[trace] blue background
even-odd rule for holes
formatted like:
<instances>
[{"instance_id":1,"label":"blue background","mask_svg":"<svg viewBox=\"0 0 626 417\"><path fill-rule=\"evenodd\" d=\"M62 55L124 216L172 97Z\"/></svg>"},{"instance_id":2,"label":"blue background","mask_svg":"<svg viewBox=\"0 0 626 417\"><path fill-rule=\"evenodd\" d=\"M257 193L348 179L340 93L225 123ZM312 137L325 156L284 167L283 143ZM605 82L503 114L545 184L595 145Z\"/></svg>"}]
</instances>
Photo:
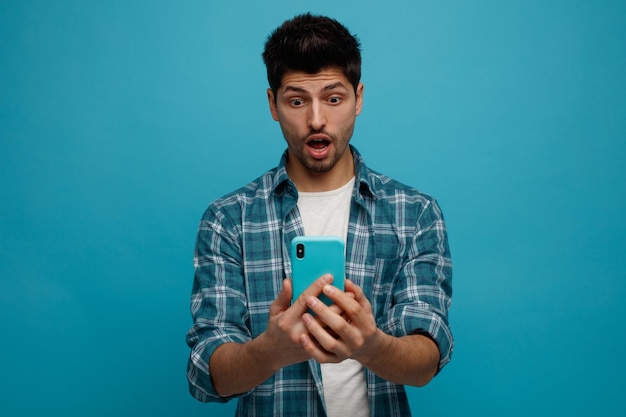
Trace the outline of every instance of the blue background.
<instances>
[{"instance_id":1,"label":"blue background","mask_svg":"<svg viewBox=\"0 0 626 417\"><path fill-rule=\"evenodd\" d=\"M626 258L626 166L626 1L344 1L208 2L1 0L0 17L0 415L127 416L135 415L168 416L231 415L235 405L198 404L187 393L185 370L188 351L183 339L191 321L188 310L194 240L199 219L208 202L248 182L277 163L285 143L267 108L265 71L260 56L266 35L285 19L307 10L331 15L346 24L363 42L365 101L353 140L371 166L437 197L446 214L455 265L452 323L457 345L452 362L427 388L409 388L414 415L551 416L619 415L624 413Z\"/></svg>"}]
</instances>

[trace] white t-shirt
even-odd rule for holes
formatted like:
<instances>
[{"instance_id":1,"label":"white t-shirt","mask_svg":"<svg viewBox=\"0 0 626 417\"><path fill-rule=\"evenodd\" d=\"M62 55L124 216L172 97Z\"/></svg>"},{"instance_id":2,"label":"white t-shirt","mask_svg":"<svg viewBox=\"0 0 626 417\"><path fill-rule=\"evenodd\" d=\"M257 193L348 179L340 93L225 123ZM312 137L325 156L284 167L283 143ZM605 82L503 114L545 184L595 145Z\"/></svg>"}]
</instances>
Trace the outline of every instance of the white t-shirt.
<instances>
[{"instance_id":1,"label":"white t-shirt","mask_svg":"<svg viewBox=\"0 0 626 417\"><path fill-rule=\"evenodd\" d=\"M362 365L354 360L349 359L337 364L321 364L321 368L324 390L324 398L328 417L369 417L369 404L365 376ZM298 207L304 225L305 235L310 236L341 236L346 243L352 193L355 181L354 177L347 183L338 189L326 192L299 192Z\"/></svg>"}]
</instances>

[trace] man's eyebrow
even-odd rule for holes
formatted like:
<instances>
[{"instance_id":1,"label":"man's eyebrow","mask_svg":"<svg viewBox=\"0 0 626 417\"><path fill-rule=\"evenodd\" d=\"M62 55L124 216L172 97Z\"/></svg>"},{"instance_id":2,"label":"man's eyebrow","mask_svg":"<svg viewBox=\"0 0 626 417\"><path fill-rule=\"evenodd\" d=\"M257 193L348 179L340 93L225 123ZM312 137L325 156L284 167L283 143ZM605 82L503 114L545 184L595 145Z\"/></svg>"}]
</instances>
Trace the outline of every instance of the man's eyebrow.
<instances>
[{"instance_id":1,"label":"man's eyebrow","mask_svg":"<svg viewBox=\"0 0 626 417\"><path fill-rule=\"evenodd\" d=\"M324 91L328 91L340 88L348 90L348 89L344 84L343 82L339 81L338 82L327 85L321 90Z\"/></svg>"},{"instance_id":2,"label":"man's eyebrow","mask_svg":"<svg viewBox=\"0 0 626 417\"><path fill-rule=\"evenodd\" d=\"M288 85L284 87L284 91L286 92L291 91L299 93L306 93L307 91L303 88L295 86Z\"/></svg>"}]
</instances>

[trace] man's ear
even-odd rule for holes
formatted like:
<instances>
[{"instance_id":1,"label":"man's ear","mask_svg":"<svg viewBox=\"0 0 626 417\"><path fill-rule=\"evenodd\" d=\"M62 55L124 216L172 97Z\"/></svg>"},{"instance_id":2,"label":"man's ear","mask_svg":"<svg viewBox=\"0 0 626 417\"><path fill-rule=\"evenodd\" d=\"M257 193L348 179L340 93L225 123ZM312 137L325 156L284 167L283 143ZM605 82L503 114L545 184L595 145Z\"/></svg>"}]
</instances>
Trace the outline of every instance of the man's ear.
<instances>
[{"instance_id":1,"label":"man's ear","mask_svg":"<svg viewBox=\"0 0 626 417\"><path fill-rule=\"evenodd\" d=\"M364 86L363 83L359 83L356 90L356 102L355 111L357 117L361 112L363 103Z\"/></svg>"},{"instance_id":2,"label":"man's ear","mask_svg":"<svg viewBox=\"0 0 626 417\"><path fill-rule=\"evenodd\" d=\"M273 90L270 88L268 88L267 91L268 105L269 103L270 110L272 117L275 121L279 121L277 108L276 103L276 99Z\"/></svg>"}]
</instances>

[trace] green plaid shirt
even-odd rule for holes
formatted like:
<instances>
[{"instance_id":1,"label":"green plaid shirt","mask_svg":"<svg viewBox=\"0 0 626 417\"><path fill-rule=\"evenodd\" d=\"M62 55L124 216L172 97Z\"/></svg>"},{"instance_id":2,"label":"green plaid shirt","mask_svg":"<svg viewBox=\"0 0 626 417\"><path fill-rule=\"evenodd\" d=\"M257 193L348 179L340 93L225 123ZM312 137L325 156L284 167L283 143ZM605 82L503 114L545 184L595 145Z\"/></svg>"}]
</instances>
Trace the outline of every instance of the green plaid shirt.
<instances>
[{"instance_id":1,"label":"green plaid shirt","mask_svg":"<svg viewBox=\"0 0 626 417\"><path fill-rule=\"evenodd\" d=\"M291 239L305 233L297 206L298 192L286 173L286 152L279 166L242 188L212 203L204 214L199 227L194 259L195 275L191 300L191 310L194 322L186 338L191 350L187 373L191 395L201 401L229 401L216 393L207 365L214 350L225 342L243 343L256 337L266 329L270 305L280 292L283 278L291 276L289 249ZM347 239L346 276L360 286L370 301L379 329L398 337L418 332L429 334L438 345L440 352L440 370L450 359L454 347L447 316L451 300L451 261L443 215L434 199L367 168L356 148L351 148L355 159L356 181L351 205ZM236 416L325 416L320 366L313 360L284 367L258 387L240 396ZM365 369L371 416L410 416L410 410L404 387L384 380Z\"/></svg>"}]
</instances>

